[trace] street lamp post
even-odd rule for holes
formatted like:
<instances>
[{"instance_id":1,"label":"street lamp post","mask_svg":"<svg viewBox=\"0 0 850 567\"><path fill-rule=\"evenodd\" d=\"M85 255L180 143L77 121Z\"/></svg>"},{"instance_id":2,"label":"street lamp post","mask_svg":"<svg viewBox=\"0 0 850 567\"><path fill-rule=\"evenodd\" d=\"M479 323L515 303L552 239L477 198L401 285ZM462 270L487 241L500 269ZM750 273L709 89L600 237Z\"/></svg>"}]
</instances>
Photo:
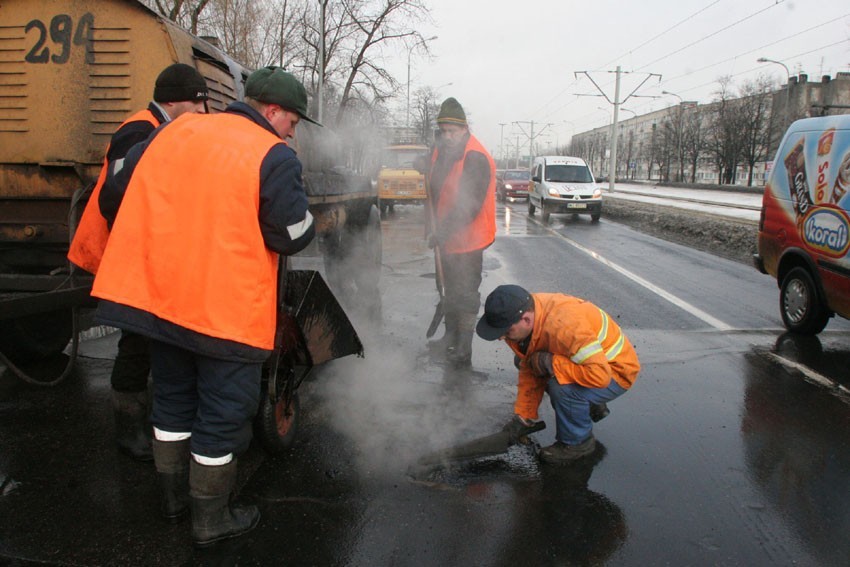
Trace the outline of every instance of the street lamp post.
<instances>
[{"instance_id":1,"label":"street lamp post","mask_svg":"<svg viewBox=\"0 0 850 567\"><path fill-rule=\"evenodd\" d=\"M410 78L411 58L412 50L419 45L429 41L437 39L437 35L429 38L421 38L408 48L407 69L407 95L406 128L409 128L410 116Z\"/></svg>"},{"instance_id":2,"label":"street lamp post","mask_svg":"<svg viewBox=\"0 0 850 567\"><path fill-rule=\"evenodd\" d=\"M786 73L786 95L785 110L784 114L785 122L783 130L791 123L791 112L790 105L791 101L790 94L791 85L789 68L782 62L763 57L759 57L756 62L763 63L771 63L779 65L783 67Z\"/></svg>"},{"instance_id":3,"label":"street lamp post","mask_svg":"<svg viewBox=\"0 0 850 567\"><path fill-rule=\"evenodd\" d=\"M684 179L684 173L682 149L683 125L683 99L679 94L664 90L661 94L674 96L679 100L679 104L677 112L677 122L678 122L676 135L677 139L677 159L679 167L678 179L681 183Z\"/></svg>"}]
</instances>

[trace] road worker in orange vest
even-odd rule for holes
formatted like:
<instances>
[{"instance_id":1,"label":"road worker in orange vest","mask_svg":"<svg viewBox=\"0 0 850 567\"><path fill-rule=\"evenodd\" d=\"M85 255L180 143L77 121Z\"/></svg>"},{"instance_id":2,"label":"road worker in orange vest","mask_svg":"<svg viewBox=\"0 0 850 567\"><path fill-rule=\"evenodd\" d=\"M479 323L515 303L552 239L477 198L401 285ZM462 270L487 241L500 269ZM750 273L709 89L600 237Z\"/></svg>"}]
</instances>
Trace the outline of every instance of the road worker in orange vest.
<instances>
[{"instance_id":1,"label":"road worker in orange vest","mask_svg":"<svg viewBox=\"0 0 850 567\"><path fill-rule=\"evenodd\" d=\"M429 230L428 240L429 246L438 248L442 265L445 323L445 332L442 338L429 345L445 355L448 361L458 368L470 367L472 351L471 346L480 303L479 287L482 279L483 251L495 241L495 165L491 156L479 141L470 133L464 109L456 99L448 98L442 104L437 117L439 136L427 176L429 187L430 209L434 214L434 230Z\"/></svg>"},{"instance_id":2,"label":"road worker in orange vest","mask_svg":"<svg viewBox=\"0 0 850 567\"><path fill-rule=\"evenodd\" d=\"M98 199L107 174L108 164L123 158L132 146L144 140L160 125L175 119L185 113L205 113L209 91L204 77L192 66L177 62L165 68L156 79L152 100L147 108L130 116L111 137L100 173L70 245L68 259L76 265L91 273L96 274L107 242L108 232L106 221L99 212ZM150 372L150 359L147 337L128 331L122 331L118 344L118 351L111 374L111 394L115 420L116 442L119 450L140 461L153 461L149 420L148 379Z\"/></svg>"},{"instance_id":3,"label":"road worker in orange vest","mask_svg":"<svg viewBox=\"0 0 850 567\"><path fill-rule=\"evenodd\" d=\"M544 393L548 393L556 418L556 443L540 450L540 457L544 462L561 463L570 462L593 453L596 443L592 432L593 422L607 416L607 403L625 393L633 384L641 368L635 349L615 321L603 310L583 299L558 293L530 293L518 285L500 285L485 300L485 310L476 327L477 335L486 340L504 340L514 353L519 371L514 418L505 426L505 430L520 430L538 418L538 409Z\"/></svg>"},{"instance_id":4,"label":"road worker in orange vest","mask_svg":"<svg viewBox=\"0 0 850 567\"><path fill-rule=\"evenodd\" d=\"M154 391L151 420L154 427L153 453L162 493L162 515L176 523L191 509L193 543L200 547L251 531L259 521L259 508L230 502L237 475L237 456L248 448L261 393L261 368L274 347L278 256L296 254L309 244L316 232L302 181L302 166L287 142L301 119L309 121L306 89L293 75L274 65L254 71L245 83L245 102L231 103L224 112L210 115L187 114L159 128L147 141L133 147L122 162L112 165L99 199L100 209L112 229L93 288L93 295L101 299L95 320L149 337Z\"/></svg>"}]
</instances>

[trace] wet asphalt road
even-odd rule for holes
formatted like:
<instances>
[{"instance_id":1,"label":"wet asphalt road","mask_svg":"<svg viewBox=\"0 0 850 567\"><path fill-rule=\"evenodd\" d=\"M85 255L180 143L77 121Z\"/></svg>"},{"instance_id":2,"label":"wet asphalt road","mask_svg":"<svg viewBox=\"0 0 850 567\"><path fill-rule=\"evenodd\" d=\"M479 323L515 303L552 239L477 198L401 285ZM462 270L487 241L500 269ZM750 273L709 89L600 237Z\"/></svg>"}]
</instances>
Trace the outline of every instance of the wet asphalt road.
<instances>
[{"instance_id":1,"label":"wet asphalt road","mask_svg":"<svg viewBox=\"0 0 850 567\"><path fill-rule=\"evenodd\" d=\"M515 373L506 346L475 340L472 372L458 374L430 358L423 337L435 303L432 257L421 239L421 207L401 207L384 223L383 322L375 327L352 305L350 311L366 349L365 359L347 358L325 364L302 389L302 425L290 454L271 459L257 446L241 457L240 498L258 504L264 517L253 533L201 552L190 547L188 523L172 527L158 521L154 467L130 461L113 450L108 377L117 336L86 342L76 375L56 388L38 389L0 380L0 565L599 565L847 565L850 558L850 408L839 389L850 387L850 322L835 319L817 339L804 340L782 333L776 283L749 267L648 237L614 223L554 216L550 227L528 220L523 203L498 207L499 238L486 255L482 296L501 283L519 283L533 291L562 291L591 299L615 317L638 349L644 369L631 391L611 404L612 415L596 425L598 452L572 467L540 466L532 445L514 447L505 455L429 470L410 468L422 454L498 430L512 413ZM540 415L551 426L533 437L542 446L554 442L554 416L545 398ZM297 259L295 267L318 268L322 261L310 256Z\"/></svg>"}]
</instances>

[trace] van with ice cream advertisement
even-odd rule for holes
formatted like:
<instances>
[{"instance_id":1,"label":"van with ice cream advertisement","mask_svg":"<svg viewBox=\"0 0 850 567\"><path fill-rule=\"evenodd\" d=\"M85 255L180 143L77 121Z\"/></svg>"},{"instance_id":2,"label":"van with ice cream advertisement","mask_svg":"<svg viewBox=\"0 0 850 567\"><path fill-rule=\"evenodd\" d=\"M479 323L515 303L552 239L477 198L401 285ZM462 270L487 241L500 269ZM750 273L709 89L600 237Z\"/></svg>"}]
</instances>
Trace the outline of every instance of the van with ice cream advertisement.
<instances>
[{"instance_id":1,"label":"van with ice cream advertisement","mask_svg":"<svg viewBox=\"0 0 850 567\"><path fill-rule=\"evenodd\" d=\"M805 119L794 122L785 134L777 152L765 189L758 235L758 251L754 258L755 265L761 271L776 277L780 292L780 310L784 324L789 330L802 334L814 335L821 331L833 315L850 318L850 204L850 114Z\"/></svg>"}]
</instances>

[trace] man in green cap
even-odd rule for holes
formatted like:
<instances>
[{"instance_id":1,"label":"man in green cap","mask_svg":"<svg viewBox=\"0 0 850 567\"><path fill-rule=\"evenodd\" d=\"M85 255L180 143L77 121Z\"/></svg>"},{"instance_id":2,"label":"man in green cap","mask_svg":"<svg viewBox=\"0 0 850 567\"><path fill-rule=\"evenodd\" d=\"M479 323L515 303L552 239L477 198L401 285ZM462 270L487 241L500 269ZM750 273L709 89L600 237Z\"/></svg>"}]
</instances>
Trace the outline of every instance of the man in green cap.
<instances>
[{"instance_id":1,"label":"man in green cap","mask_svg":"<svg viewBox=\"0 0 850 567\"><path fill-rule=\"evenodd\" d=\"M314 122L307 114L307 92L297 78L278 67L265 67L250 74L245 86L245 101L232 103L219 115L186 115L159 128L144 142L133 147L121 164L111 167L99 200L100 209L112 231L91 293L101 299L96 316L97 321L149 337L154 391L151 421L154 427L153 454L162 493L161 514L170 522L178 522L191 509L193 541L197 547L246 533L259 523L258 507L230 503L237 473L236 457L250 445L251 426L261 395L261 368L274 346L278 255L293 255L307 246L316 233L303 186L300 161L286 142L301 119Z\"/></svg>"},{"instance_id":2,"label":"man in green cap","mask_svg":"<svg viewBox=\"0 0 850 567\"><path fill-rule=\"evenodd\" d=\"M438 256L442 264L445 323L445 335L437 342L437 350L445 352L447 360L460 369L471 365L471 345L480 303L479 287L482 279L483 252L495 239L495 165L491 156L479 141L470 133L464 109L455 98L448 98L442 103L437 119L439 134L427 178L433 222L427 224L434 227L429 236L429 245L439 250Z\"/></svg>"}]
</instances>

